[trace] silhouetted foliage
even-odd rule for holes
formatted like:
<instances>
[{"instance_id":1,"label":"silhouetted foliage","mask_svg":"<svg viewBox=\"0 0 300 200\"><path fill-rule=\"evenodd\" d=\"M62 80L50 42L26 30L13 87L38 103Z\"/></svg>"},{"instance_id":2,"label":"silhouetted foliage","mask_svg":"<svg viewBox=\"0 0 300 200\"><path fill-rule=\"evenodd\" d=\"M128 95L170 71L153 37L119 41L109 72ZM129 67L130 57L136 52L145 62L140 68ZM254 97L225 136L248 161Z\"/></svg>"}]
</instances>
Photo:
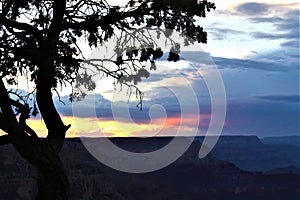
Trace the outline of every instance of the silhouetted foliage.
<instances>
[{"instance_id":1,"label":"silhouetted foliage","mask_svg":"<svg viewBox=\"0 0 300 200\"><path fill-rule=\"evenodd\" d=\"M106 0L3 0L0 4L0 94L0 128L8 134L1 137L0 144L12 143L20 154L29 162L35 166L39 174L38 182L39 192L37 199L67 199L68 183L58 155L62 146L66 132L71 125L65 126L52 101L52 93L60 85L69 85L74 88L81 82L85 82L85 88L90 91L96 87L87 73L79 73L85 63L85 59L77 42L84 39L91 48L97 47L118 33L132 30L143 27L160 28L178 31L188 36L185 42L187 44L197 42L207 43L207 34L202 27L196 24L195 17L205 17L207 12L216 8L214 4L205 0L129 0L126 6L110 6ZM120 53L116 60L111 60L118 68L113 70L99 65L97 70L116 79L118 83L133 87L142 94L134 85L141 81L141 77L148 77L150 74L149 70L156 70L155 61L163 55L162 49L158 47L129 50ZM22 95L16 91L10 91L6 89L7 85L16 85L19 75L28 75L31 81L35 83L35 89L28 95ZM40 139L33 129L27 125L26 121L31 115L35 116L39 111L48 130L47 139ZM180 46L175 43L169 53L168 61L179 61ZM134 70L128 71L124 64L133 60L144 62L149 61L151 65L150 69L135 65L128 67ZM75 90L70 96L71 101L84 97L85 93ZM173 31L166 31L166 36L171 35ZM29 105L29 100L34 102Z\"/></svg>"}]
</instances>

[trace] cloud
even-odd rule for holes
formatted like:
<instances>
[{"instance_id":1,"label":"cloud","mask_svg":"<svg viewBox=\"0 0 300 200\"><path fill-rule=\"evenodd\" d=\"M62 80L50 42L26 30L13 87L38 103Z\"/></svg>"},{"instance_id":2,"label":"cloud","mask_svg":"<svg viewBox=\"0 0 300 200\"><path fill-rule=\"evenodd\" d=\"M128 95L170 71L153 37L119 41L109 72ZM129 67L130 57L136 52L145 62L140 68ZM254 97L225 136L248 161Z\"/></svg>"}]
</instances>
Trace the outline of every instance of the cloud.
<instances>
[{"instance_id":1,"label":"cloud","mask_svg":"<svg viewBox=\"0 0 300 200\"><path fill-rule=\"evenodd\" d=\"M281 43L280 46L284 47L293 48L299 49L299 40L289 40L289 41ZM298 57L300 56L298 55L297 55Z\"/></svg>"},{"instance_id":2,"label":"cloud","mask_svg":"<svg viewBox=\"0 0 300 200\"><path fill-rule=\"evenodd\" d=\"M254 60L261 63L261 64L266 63L274 64L273 65L274 68L280 68L282 69L277 71L291 71L289 70L299 71L299 53L298 49L293 49L289 46L290 47L279 48L275 50L262 53L258 54L254 54L248 57L249 58L247 59ZM298 44L293 44L295 45L297 45ZM292 44L288 44L291 45L293 45Z\"/></svg>"},{"instance_id":3,"label":"cloud","mask_svg":"<svg viewBox=\"0 0 300 200\"><path fill-rule=\"evenodd\" d=\"M231 36L236 38L239 35L246 35L247 33L243 31L236 30L228 28L208 28L209 34L213 35L213 39L216 40L224 40L229 38L227 37L231 37Z\"/></svg>"},{"instance_id":4,"label":"cloud","mask_svg":"<svg viewBox=\"0 0 300 200\"><path fill-rule=\"evenodd\" d=\"M225 128L226 134L241 134L246 133L262 135L282 134L294 134L297 130L299 107L296 101L298 97L287 95L297 93L299 90L299 75L298 77L299 64L292 64L288 62L279 62L280 58L270 54L266 55L259 55L267 58L270 62L257 59L234 59L219 57L214 57L210 58L210 54L205 52L181 52L181 56L184 62L191 61L198 62L207 65L211 64L212 60L217 64L223 77L224 82L227 92L227 96L230 101L228 112L227 126ZM81 108L81 117L92 117L87 108L94 105L97 117L101 120L112 121L116 120L130 125L131 119L140 126L151 121L149 114L151 105L160 104L166 111L166 113L169 118L177 119L180 114L180 107L177 96L165 90L167 88L177 90L188 101L189 94L177 79L181 76L191 79L191 84L197 89L196 93L200 108L200 112L205 116L209 116L211 112L209 94L207 91L203 93L202 86L205 82L201 77L191 76L189 74L195 70L192 66L186 66L182 68L171 70L161 76L159 72L153 80L144 84L151 87L145 93L144 109L141 113L136 107L136 101L124 102L116 107L119 118L115 119L111 110L111 102L99 94L95 95L96 105L92 96L87 96L86 101L78 102L78 104ZM72 104L65 102L66 106L59 103L56 98L56 103L62 114L72 116ZM167 87L159 87L160 85L153 87L151 85L166 79L173 79ZM152 116L153 121L159 121L161 117L159 112ZM129 108L130 118L123 111L126 104ZM205 127L209 120L204 118L204 120L201 128ZM189 121L185 121L185 125L188 131L189 125ZM284 128L290 123L292 124L284 133ZM295 59L299 59L299 56L295 55ZM288 56L283 54L284 57L290 59ZM277 94L275 95L263 95L265 94ZM63 97L65 100L69 97ZM272 125L275 121L276 125Z\"/></svg>"},{"instance_id":5,"label":"cloud","mask_svg":"<svg viewBox=\"0 0 300 200\"><path fill-rule=\"evenodd\" d=\"M264 96L256 96L252 99L246 99L238 98L234 100L230 100L227 107L227 111L226 124L224 128L223 134L252 134L260 136L281 135L291 135L299 133L299 104L294 102L300 96L294 95L268 95ZM133 132L137 135L141 134L143 135L147 134L152 135L161 129L163 125L166 129L158 134L171 135L176 131L180 122L180 111L169 115L167 121L158 117L154 118L151 124L147 125L150 121L142 116L147 116L149 118L147 109L141 112L137 111L138 115L133 115L133 118L137 124L134 124L122 117L116 124L113 123L115 119L110 120L103 118L98 118L100 124L99 125L105 132L112 133L113 129L116 129L116 132L120 132L119 128ZM183 119L182 127L188 135L192 127L196 128L194 120L196 116L191 115L187 118ZM209 124L210 118L210 114L202 114L200 123L198 128L205 130ZM89 128L91 123L96 123L85 117L85 124L83 124L85 128ZM267 99L272 99L269 101L264 101Z\"/></svg>"},{"instance_id":6,"label":"cloud","mask_svg":"<svg viewBox=\"0 0 300 200\"><path fill-rule=\"evenodd\" d=\"M249 21L256 23L274 23L283 22L284 20L283 18L274 16L272 17L258 17L248 18Z\"/></svg>"},{"instance_id":7,"label":"cloud","mask_svg":"<svg viewBox=\"0 0 300 200\"><path fill-rule=\"evenodd\" d=\"M200 50L198 51L181 51L179 54L180 61L194 62L195 63L209 65L213 63L210 53L204 51L200 51ZM159 61L167 61L168 53L164 53L162 57L161 57ZM172 66L173 62L168 62L170 66L171 64Z\"/></svg>"},{"instance_id":8,"label":"cloud","mask_svg":"<svg viewBox=\"0 0 300 200\"><path fill-rule=\"evenodd\" d=\"M246 101L241 99L237 99L234 101L229 102L227 109L227 116L226 120L227 124L224 128L223 134L252 134L256 135L260 137L269 136L273 136L292 135L299 134L299 104L293 102L289 102L285 103L272 101L266 101L258 99L256 101L250 100Z\"/></svg>"},{"instance_id":9,"label":"cloud","mask_svg":"<svg viewBox=\"0 0 300 200\"><path fill-rule=\"evenodd\" d=\"M299 103L299 95L263 95L261 96L256 96L256 98L257 98L270 101L286 102L291 103Z\"/></svg>"},{"instance_id":10,"label":"cloud","mask_svg":"<svg viewBox=\"0 0 300 200\"><path fill-rule=\"evenodd\" d=\"M236 7L236 11L240 13L240 14L252 16L255 15L263 15L269 12L271 5L265 4L264 3L248 2L249 3L240 4L240 5Z\"/></svg>"},{"instance_id":11,"label":"cloud","mask_svg":"<svg viewBox=\"0 0 300 200\"><path fill-rule=\"evenodd\" d=\"M276 32L269 33L263 32L255 32L251 33L251 36L257 39L263 39L272 40L285 39L289 41L285 42L284 42L280 45L286 47L299 48L299 10L289 10L285 12L285 13L282 17L272 16L274 17L262 18L251 18L247 19L255 23L271 23L275 28Z\"/></svg>"},{"instance_id":12,"label":"cloud","mask_svg":"<svg viewBox=\"0 0 300 200\"><path fill-rule=\"evenodd\" d=\"M279 33L281 34L275 33L270 33L258 32L254 32L250 34L253 35L251 36L257 39L266 39L270 40L285 39L290 39L294 37L288 33Z\"/></svg>"},{"instance_id":13,"label":"cloud","mask_svg":"<svg viewBox=\"0 0 300 200\"><path fill-rule=\"evenodd\" d=\"M234 59L218 57L211 58L216 64L220 70L224 81L228 98L235 96L243 96L251 94L250 96L268 93L279 93L283 90L288 93L294 93L299 80L298 72L299 65L291 65L288 63L283 64L275 60L274 62L266 62L247 59ZM128 95L121 98L123 102L115 104L118 116L118 120L125 122L130 121L124 109L129 109L130 119L138 123L147 123L150 121L149 110L151 106L157 104L162 106L166 111L168 117L173 117L180 114L180 107L178 97L185 99L190 96L190 91L186 89L186 85L181 85L180 77L190 80L195 93L201 107L200 111L210 115L210 96L204 80L201 75L193 74L193 71L197 71L192 66L177 70L176 74L173 69L167 73L163 74L163 77L155 78L151 81L144 84L146 88L140 88L145 94L145 98L143 102L143 110L141 113L136 107L138 100L133 99L127 103ZM95 117L95 115L100 118L110 120L114 119L110 100L106 99L100 94L89 95L83 100L75 103L78 117ZM204 63L213 62L207 58L210 54L202 52L182 52L182 57L189 60L198 61ZM60 113L66 116L73 116L72 104L68 99L68 95L62 98L66 105L61 104L56 96L55 103ZM118 91L109 91L114 92L119 96ZM171 92L177 91L177 96ZM204 74L209 72L204 69ZM94 108L93 113L89 108ZM158 83L162 80L164 84ZM190 110L192 113L193 109L191 106ZM285 83L283 88L281 83ZM167 79L171 80L168 82L165 81ZM158 115L153 118L161 117Z\"/></svg>"},{"instance_id":14,"label":"cloud","mask_svg":"<svg viewBox=\"0 0 300 200\"><path fill-rule=\"evenodd\" d=\"M252 69L268 71L285 71L294 69L298 69L298 66L291 66L284 64L276 62L271 62L257 61L249 59L241 59L227 58L217 57L213 57L214 62L215 62L219 69L225 68L242 69Z\"/></svg>"},{"instance_id":15,"label":"cloud","mask_svg":"<svg viewBox=\"0 0 300 200\"><path fill-rule=\"evenodd\" d=\"M150 72L150 76L147 78L142 78L142 82L153 82L160 81L164 79L169 77L169 76L165 74L154 73L153 74L151 70Z\"/></svg>"},{"instance_id":16,"label":"cloud","mask_svg":"<svg viewBox=\"0 0 300 200\"><path fill-rule=\"evenodd\" d=\"M76 102L70 102L69 100L69 96L64 96L59 99L63 102L60 102L58 97L54 97L54 102L60 114L64 115L65 116L73 116L74 114L74 108L76 113L77 117L95 117L95 114L99 117L107 118L111 118L112 115L111 110L111 102L103 97L101 94L90 94L80 101ZM91 109L89 108L98 108L94 110L96 113L91 113Z\"/></svg>"},{"instance_id":17,"label":"cloud","mask_svg":"<svg viewBox=\"0 0 300 200\"><path fill-rule=\"evenodd\" d=\"M186 88L186 86L173 84L165 87L159 87L159 85L154 87L149 90L145 91L145 100L143 100L143 109L141 112L136 106L138 102L134 97L128 103L128 96L121 96L125 94L118 94L118 91L111 91L121 98L116 102L112 102L106 99L100 94L92 94L88 95L81 101L72 103L68 100L68 96L61 97L61 100L65 102L65 105L59 102L58 97L54 98L55 103L58 110L63 116L73 116L85 118L93 118L97 117L103 120L116 120L122 122L149 123L153 119L160 119L161 117L165 117L163 109L168 118L177 117L182 113L181 107L184 106L185 112L195 114L195 105L191 105L191 101L186 97L189 97L191 90ZM203 96L203 94L195 97L201 100L201 106L209 106L209 98ZM204 109L201 108L201 114L210 114L210 108ZM149 86L149 83L145 84Z\"/></svg>"}]
</instances>

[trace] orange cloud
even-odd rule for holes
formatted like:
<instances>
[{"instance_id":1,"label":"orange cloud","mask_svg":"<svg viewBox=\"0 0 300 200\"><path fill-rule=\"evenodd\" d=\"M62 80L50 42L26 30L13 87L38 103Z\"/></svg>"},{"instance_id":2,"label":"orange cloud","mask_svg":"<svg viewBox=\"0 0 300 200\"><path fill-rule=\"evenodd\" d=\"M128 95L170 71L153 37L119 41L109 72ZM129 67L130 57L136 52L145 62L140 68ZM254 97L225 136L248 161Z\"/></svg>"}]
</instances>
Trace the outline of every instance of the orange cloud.
<instances>
[{"instance_id":1,"label":"orange cloud","mask_svg":"<svg viewBox=\"0 0 300 200\"><path fill-rule=\"evenodd\" d=\"M198 118L199 116L189 116L181 119L181 116L169 117L165 119L160 119L160 118L151 120L151 123L142 123L124 122L104 119L98 118L85 118L66 116L62 116L62 119L65 124L71 124L70 128L67 132L66 137L70 138L75 137L139 137L163 136L167 135L170 136L175 134L179 126L188 134L188 132L193 130L199 126L207 126L211 115L201 115L199 124L197 124ZM28 125L34 129L40 137L47 137L47 130L43 120L39 119L28 119Z\"/></svg>"}]
</instances>

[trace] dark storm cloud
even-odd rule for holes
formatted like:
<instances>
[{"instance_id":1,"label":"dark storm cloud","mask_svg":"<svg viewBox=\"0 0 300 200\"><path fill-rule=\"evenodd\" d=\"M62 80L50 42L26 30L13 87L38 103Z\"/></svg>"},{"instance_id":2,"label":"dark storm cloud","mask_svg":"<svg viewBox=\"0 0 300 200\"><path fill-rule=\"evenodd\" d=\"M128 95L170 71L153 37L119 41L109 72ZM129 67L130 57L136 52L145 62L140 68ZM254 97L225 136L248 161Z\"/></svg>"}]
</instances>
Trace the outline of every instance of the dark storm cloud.
<instances>
[{"instance_id":1,"label":"dark storm cloud","mask_svg":"<svg viewBox=\"0 0 300 200\"><path fill-rule=\"evenodd\" d=\"M251 16L256 15L262 15L268 12L270 7L271 7L270 5L262 3L250 2L242 4L236 7L236 11L242 14Z\"/></svg>"},{"instance_id":2,"label":"dark storm cloud","mask_svg":"<svg viewBox=\"0 0 300 200\"><path fill-rule=\"evenodd\" d=\"M257 98L270 101L286 102L291 103L299 103L299 95L264 95L262 96L256 96L256 98Z\"/></svg>"}]
</instances>

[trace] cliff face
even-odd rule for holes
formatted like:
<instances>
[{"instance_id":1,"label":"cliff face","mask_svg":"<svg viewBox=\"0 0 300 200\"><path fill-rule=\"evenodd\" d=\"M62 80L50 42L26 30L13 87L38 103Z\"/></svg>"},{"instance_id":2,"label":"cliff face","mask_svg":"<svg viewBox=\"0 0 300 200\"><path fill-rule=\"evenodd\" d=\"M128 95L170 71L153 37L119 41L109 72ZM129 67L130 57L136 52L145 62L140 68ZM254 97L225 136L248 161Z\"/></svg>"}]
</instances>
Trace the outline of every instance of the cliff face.
<instances>
[{"instance_id":1,"label":"cliff face","mask_svg":"<svg viewBox=\"0 0 300 200\"><path fill-rule=\"evenodd\" d=\"M97 165L97 161L92 158L82 145L79 140L75 140L64 146L62 153L64 164L69 178L70 186L69 199L73 200L98 199L113 199L120 200L124 199L117 191L107 175L103 173L100 167L95 167L94 164ZM15 150L12 145L7 145L0 148L0 183L1 187L0 194L0 199L7 199L12 200L16 199L29 200L33 200L37 192L37 186L35 178L37 174L33 166L29 164L21 157L18 154Z\"/></svg>"},{"instance_id":2,"label":"cliff face","mask_svg":"<svg viewBox=\"0 0 300 200\"><path fill-rule=\"evenodd\" d=\"M261 140L255 136L223 136L219 138L218 142L211 153L214 158L220 160L225 160L235 164L239 168L243 170L255 172L266 172L278 168L282 168L290 166L300 167L300 143L296 143L300 137L284 137L276 139L277 138L265 138ZM199 137L198 140L203 142L203 137Z\"/></svg>"},{"instance_id":3,"label":"cliff face","mask_svg":"<svg viewBox=\"0 0 300 200\"><path fill-rule=\"evenodd\" d=\"M281 144L289 145L293 145L299 147L300 147L300 137L299 135L297 136L293 136L277 137L266 137L261 139L261 140L263 144L278 145L283 145Z\"/></svg>"},{"instance_id":4,"label":"cliff face","mask_svg":"<svg viewBox=\"0 0 300 200\"><path fill-rule=\"evenodd\" d=\"M225 161L220 161L213 156L209 156L200 160L198 157L198 152L201 145L200 141L195 141L190 147L176 162L165 168L158 171L144 174L132 174L124 173L110 169L99 162L89 154L82 144L79 139L67 139L63 148L61 155L71 183L70 194L70 199L74 200L81 199L128 199L132 200L147 199L222 199L290 199L288 200L298 199L300 192L300 177L292 174L280 175L265 175L261 173L253 173L240 170L232 163ZM22 159L15 151L12 146L8 145L0 148L0 182L1 186L0 195L0 199L32 199L36 193L36 184L33 177L36 176L35 170ZM160 148L169 142L172 138L150 138L148 139L113 139L113 142L125 149L137 152L148 152Z\"/></svg>"}]
</instances>

